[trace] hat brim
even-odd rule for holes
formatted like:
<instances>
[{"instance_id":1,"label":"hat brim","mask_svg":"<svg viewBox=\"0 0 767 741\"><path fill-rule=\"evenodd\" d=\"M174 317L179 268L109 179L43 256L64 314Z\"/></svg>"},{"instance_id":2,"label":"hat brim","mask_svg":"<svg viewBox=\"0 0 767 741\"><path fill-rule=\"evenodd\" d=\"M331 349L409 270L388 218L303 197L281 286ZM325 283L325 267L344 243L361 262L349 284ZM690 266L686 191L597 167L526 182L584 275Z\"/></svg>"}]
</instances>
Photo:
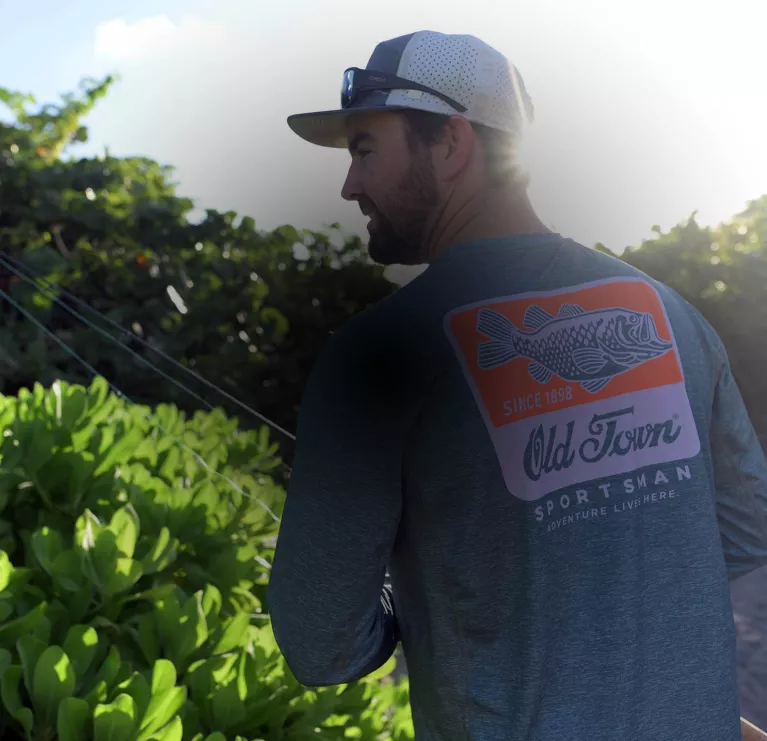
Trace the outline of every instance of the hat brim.
<instances>
[{"instance_id":1,"label":"hat brim","mask_svg":"<svg viewBox=\"0 0 767 741\"><path fill-rule=\"evenodd\" d=\"M409 110L408 106L362 106L354 108L322 111L309 113L295 114L288 117L287 122L293 132L306 141L319 146L344 149L348 147L348 119L352 116L367 113L389 111Z\"/></svg>"}]
</instances>

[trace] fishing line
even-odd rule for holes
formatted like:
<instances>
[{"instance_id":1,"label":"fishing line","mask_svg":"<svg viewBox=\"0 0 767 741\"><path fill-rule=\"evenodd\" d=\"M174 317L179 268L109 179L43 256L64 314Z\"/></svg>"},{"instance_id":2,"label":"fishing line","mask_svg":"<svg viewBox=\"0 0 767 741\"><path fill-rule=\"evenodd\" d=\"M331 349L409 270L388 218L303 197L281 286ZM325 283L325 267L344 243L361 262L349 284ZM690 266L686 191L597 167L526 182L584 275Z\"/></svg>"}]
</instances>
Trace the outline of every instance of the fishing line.
<instances>
[{"instance_id":1,"label":"fishing line","mask_svg":"<svg viewBox=\"0 0 767 741\"><path fill-rule=\"evenodd\" d=\"M102 377L112 392L128 403L141 410L141 406L135 403L79 355L75 350L71 348L52 331L19 304L0 287L0 297L6 300L12 306L35 325L92 373L94 377ZM154 415L149 411L144 415L147 420L154 424L173 441L193 456L205 470L229 484L232 488L244 497L257 503L279 524L280 520L261 499L244 491L233 481L228 477L211 468L198 453L188 446L181 440L169 432L159 423Z\"/></svg>"},{"instance_id":2,"label":"fishing line","mask_svg":"<svg viewBox=\"0 0 767 741\"><path fill-rule=\"evenodd\" d=\"M17 259L0 250L0 262L21 278L36 285L29 277L21 274L12 266L8 266L6 260L15 263L36 277L50 291L56 291L90 311L101 319L139 343L144 347L154 352L177 368L190 375L198 381L220 394L239 407L282 434L292 441L296 440L295 435L282 427L191 369L186 367L170 356L108 317L72 293L48 280L39 272ZM119 344L161 374L163 372L142 358L129 348L117 338L89 323L54 295L54 300L66 310L78 317L88 326L98 331ZM195 394L173 379L169 379L181 388L186 390L190 393ZM204 404L209 408L214 408L203 400Z\"/></svg>"},{"instance_id":3,"label":"fishing line","mask_svg":"<svg viewBox=\"0 0 767 741\"><path fill-rule=\"evenodd\" d=\"M155 352L176 367L185 372L292 440L297 440L294 435L225 391L196 372L184 366L173 358L123 327L69 291L51 282L40 273L26 264L0 250L0 263L23 280L37 288L41 287L35 281L15 268L8 261L13 262L36 277L47 290L48 294L56 303L89 327L122 347L165 378L200 401L209 409L213 408L207 401L183 385L143 358L117 338L95 325L61 300L54 292L58 292L88 310L113 327L137 341L143 346ZM4 298L14 307L86 368L95 377L101 377L115 394L133 406L141 408L81 357L53 332L19 305L4 291L0 288L0 298ZM260 498L246 493L228 477L212 469L199 454L173 435L167 432L149 412L144 417L153 422L179 446L193 455L206 471L223 480L244 497L256 501L279 525L281 521ZM259 558L259 562L266 567L271 568L267 561ZM288 471L292 470L286 463L280 462ZM389 579L388 569L385 577Z\"/></svg>"},{"instance_id":4,"label":"fishing line","mask_svg":"<svg viewBox=\"0 0 767 741\"><path fill-rule=\"evenodd\" d=\"M125 350L142 363L148 366L164 378L182 390L185 391L202 404L212 411L214 407L202 397L173 378L131 349L120 340L94 324L80 314L75 310L65 304L49 292L48 294L56 303L81 321L85 325L99 334L116 343ZM18 272L11 266L0 256L0 265L6 266L19 277L39 289L32 279Z\"/></svg>"},{"instance_id":5,"label":"fishing line","mask_svg":"<svg viewBox=\"0 0 767 741\"><path fill-rule=\"evenodd\" d=\"M91 322L61 300L55 293L55 285L41 277L41 281L48 284L47 293L55 303L77 318L88 327L120 346L134 357L177 387L185 391L212 411L214 407L202 397L173 378L134 351L118 338L113 336ZM31 278L18 271L3 258L4 253L0 251L0 264L37 289L41 289ZM119 329L127 334L131 334L118 324L109 319L86 303L77 299L83 305L105 320L111 322ZM285 468L291 474L293 469L282 460L278 464ZM274 427L281 430L280 427L263 416L253 412L265 420ZM154 349L149 344L145 343L150 349ZM25 268L23 263L16 261ZM180 368L184 367L177 363ZM30 268L30 272L35 272Z\"/></svg>"}]
</instances>

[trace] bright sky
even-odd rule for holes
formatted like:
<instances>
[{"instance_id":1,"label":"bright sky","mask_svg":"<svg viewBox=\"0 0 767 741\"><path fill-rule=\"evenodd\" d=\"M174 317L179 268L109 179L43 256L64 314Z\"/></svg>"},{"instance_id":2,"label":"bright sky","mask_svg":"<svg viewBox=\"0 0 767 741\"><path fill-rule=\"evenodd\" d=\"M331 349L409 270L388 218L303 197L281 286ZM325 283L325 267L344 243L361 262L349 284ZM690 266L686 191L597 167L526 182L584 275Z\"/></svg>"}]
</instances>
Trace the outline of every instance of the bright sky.
<instances>
[{"instance_id":1,"label":"bright sky","mask_svg":"<svg viewBox=\"0 0 767 741\"><path fill-rule=\"evenodd\" d=\"M341 73L349 65L364 66L377 41L422 29L477 35L507 55L519 68L536 107L536 123L530 135L528 156L533 176L531 195L542 219L559 232L589 245L601 240L617 252L649 235L653 223L667 229L698 209L700 222L717 223L745 207L747 200L767 194L767 98L765 94L767 1L730 0L726 3L703 3L690 0L518 0L475 0L450 6L445 0L390 0L377 6L346 0L139 0L130 4L107 0L76 0L29 4L0 0L0 21L6 30L0 50L0 85L34 93L43 102L76 87L81 78L116 70L123 78L88 120L92 139L86 150L95 153L107 146L114 155L143 154L175 167L181 193L195 199L197 204L252 215L261 229L286 223L317 229L335 221L360 232L365 222L356 205L344 202L339 194L348 163L348 152L315 148L294 136L284 121L291 112L338 107Z\"/></svg>"}]
</instances>

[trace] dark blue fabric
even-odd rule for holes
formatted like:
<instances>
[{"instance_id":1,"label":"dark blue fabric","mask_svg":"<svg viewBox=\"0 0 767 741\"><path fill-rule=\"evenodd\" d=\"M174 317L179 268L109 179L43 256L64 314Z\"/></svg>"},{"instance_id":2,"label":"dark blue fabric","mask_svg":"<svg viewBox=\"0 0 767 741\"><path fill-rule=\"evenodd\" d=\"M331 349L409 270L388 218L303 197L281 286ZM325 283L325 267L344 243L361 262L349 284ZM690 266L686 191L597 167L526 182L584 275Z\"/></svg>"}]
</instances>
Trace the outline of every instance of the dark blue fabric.
<instances>
[{"instance_id":1,"label":"dark blue fabric","mask_svg":"<svg viewBox=\"0 0 767 741\"><path fill-rule=\"evenodd\" d=\"M401 639L407 660L417 741L735 741L740 738L734 628L728 581L767 562L767 467L719 339L702 317L675 293L620 261L553 234L455 246L411 283L334 334L313 373L301 404L297 449L268 594L274 633L290 667L305 685L345 684L383 665ZM457 306L540 291L551 291L616 277L645 280L659 296L674 335L684 377L680 395L695 420L680 436L670 417L650 454L684 439L699 441L699 453L643 467L639 453L628 452L621 474L581 481L526 502L507 486L491 433L446 331L445 319ZM392 577L393 616L381 590L388 565ZM558 318L578 317L578 306L566 305ZM596 350L575 354L586 369ZM639 428L625 440L647 440ZM619 307L624 298L617 290L609 300ZM624 397L615 396L613 408L621 410ZM522 467L523 450L511 452Z\"/></svg>"},{"instance_id":2,"label":"dark blue fabric","mask_svg":"<svg viewBox=\"0 0 767 741\"><path fill-rule=\"evenodd\" d=\"M398 74L401 59L407 45L415 34L411 33L377 44L368 62L366 69L394 75ZM363 92L359 94L352 108L369 108L386 106L390 91L373 90Z\"/></svg>"},{"instance_id":3,"label":"dark blue fabric","mask_svg":"<svg viewBox=\"0 0 767 741\"><path fill-rule=\"evenodd\" d=\"M414 36L414 32L379 43L375 48L368 62L367 69L386 73L388 74L397 75L402 57L407 46Z\"/></svg>"}]
</instances>

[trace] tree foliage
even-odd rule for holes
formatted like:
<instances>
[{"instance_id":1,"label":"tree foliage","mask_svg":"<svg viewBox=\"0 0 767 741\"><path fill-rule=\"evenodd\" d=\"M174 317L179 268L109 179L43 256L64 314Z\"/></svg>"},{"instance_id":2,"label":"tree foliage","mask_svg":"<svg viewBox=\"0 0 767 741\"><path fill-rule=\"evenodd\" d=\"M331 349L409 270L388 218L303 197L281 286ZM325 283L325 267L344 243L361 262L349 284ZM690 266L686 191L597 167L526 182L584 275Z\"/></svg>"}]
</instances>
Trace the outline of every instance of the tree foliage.
<instances>
[{"instance_id":1,"label":"tree foliage","mask_svg":"<svg viewBox=\"0 0 767 741\"><path fill-rule=\"evenodd\" d=\"M288 225L270 232L257 231L253 218L208 210L203 221L192 222L193 201L177 196L170 169L143 157L63 158L70 144L88 139L80 121L114 82L110 79L84 83L79 96L66 96L61 105L30 111L34 99L0 89L0 99L11 107L12 121L0 125L0 257L15 257L128 330L121 338L139 359L88 328L45 294L4 268L0 287L126 395L139 403L169 402L191 411L203 403L161 377L142 358L182 381L197 394L217 404L227 404L136 341L138 337L288 429L294 429L304 379L330 333L351 316L389 294L395 288L367 258L359 237L345 238L337 227L324 233L297 230ZM82 384L90 381L90 372L14 308L3 301L3 325L0 331L0 391L11 394L38 381L47 386L56 378ZM96 321L97 325L117 335L112 326Z\"/></svg>"},{"instance_id":2,"label":"tree foliage","mask_svg":"<svg viewBox=\"0 0 767 741\"><path fill-rule=\"evenodd\" d=\"M114 80L109 78L82 83L79 93L65 96L58 106L37 106L32 97L0 89L0 98L11 110L10 122L0 124L0 256L15 256L128 330L119 337L139 358L108 341L52 301L51 296L0 267L0 287L131 399L144 403L171 402L188 411L204 408L203 398L232 410L228 403L176 369L136 339L155 347L289 430L294 430L303 385L329 334L355 314L397 289L367 257L359 237L344 237L337 227L326 232L301 231L287 225L267 233L257 229L253 218L209 210L201 221L192 221L193 202L177 195L171 169L142 157L65 157L71 145L88 140L82 119L108 91ZM674 287L702 312L722 336L751 413L763 440L767 438L767 377L760 371L767 360L767 344L759 340L767 328L766 277L767 195L724 224L714 228L700 227L694 217L624 253L621 258ZM10 393L38 381L48 386L55 378L87 384L91 372L5 301L0 336L0 391ZM160 376L146 361L188 386L196 398ZM293 448L283 439L283 454L289 459ZM117 336L112 326L94 322Z\"/></svg>"},{"instance_id":3,"label":"tree foliage","mask_svg":"<svg viewBox=\"0 0 767 741\"><path fill-rule=\"evenodd\" d=\"M412 739L407 682L383 681L395 661L364 681L315 691L300 685L287 667L271 632L264 592L273 555L273 540L285 493L273 480L275 448L265 429L244 431L219 411L187 418L172 404L152 409L123 402L100 377L88 388L56 382L48 391L38 384L14 397L0 397L0 726L0 737L9 741L103 741L234 741L314 738L337 741L352 737L367 741Z\"/></svg>"},{"instance_id":4,"label":"tree foliage","mask_svg":"<svg viewBox=\"0 0 767 741\"><path fill-rule=\"evenodd\" d=\"M226 499L189 456L139 441L130 430L174 432L204 459L279 510L278 454L290 460L291 443L281 438L278 452L253 419L241 415L243 429L252 428L253 437L235 437L232 422L221 414L193 416L209 403L235 409L151 350L159 350L289 430L294 430L302 388L331 331L397 289L367 258L360 238L283 227L266 233L251 218L209 209L201 221L193 221L194 202L177 194L171 169L145 157L74 157L72 147L88 140L82 118L109 92L113 78L86 82L56 105L39 106L33 97L0 88L0 99L10 113L0 123L0 393L20 399L0 403L0 427L12 431L0 447L0 671L0 732L28 738L153 738L219 741L238 736L255 717L262 738L299 738L321 724L320 738L378 738L382 730L404 739L411 734L403 686L359 687L307 693L292 680L264 627L251 625L240 634L244 611L263 609L264 574L253 557L269 560L273 535L263 510ZM622 259L670 285L700 310L721 336L761 439L767 444L767 301L767 195L719 227L701 227L694 217L621 254ZM157 408L149 423L95 385L83 361L137 403ZM95 393L111 411L101 420L85 422L78 404ZM125 329L120 332L67 297L66 290ZM17 275L15 259L50 282L43 285ZM258 716L276 694L285 699L273 717ZM152 715L149 707L174 707L183 693L184 711ZM196 396L183 391L157 371L182 381ZM223 645L231 649L227 659L216 653ZM379 710L399 707L393 718ZM93 322L87 327L72 309Z\"/></svg>"},{"instance_id":5,"label":"tree foliage","mask_svg":"<svg viewBox=\"0 0 767 741\"><path fill-rule=\"evenodd\" d=\"M665 234L657 230L657 237L636 248L629 248L622 256L624 260L671 287L701 311L721 337L729 354L734 374L763 445L767 447L767 375L763 370L767 365L767 344L762 340L767 330L767 196L750 202L744 210L729 221L714 228L702 227L695 221L695 214Z\"/></svg>"}]
</instances>

